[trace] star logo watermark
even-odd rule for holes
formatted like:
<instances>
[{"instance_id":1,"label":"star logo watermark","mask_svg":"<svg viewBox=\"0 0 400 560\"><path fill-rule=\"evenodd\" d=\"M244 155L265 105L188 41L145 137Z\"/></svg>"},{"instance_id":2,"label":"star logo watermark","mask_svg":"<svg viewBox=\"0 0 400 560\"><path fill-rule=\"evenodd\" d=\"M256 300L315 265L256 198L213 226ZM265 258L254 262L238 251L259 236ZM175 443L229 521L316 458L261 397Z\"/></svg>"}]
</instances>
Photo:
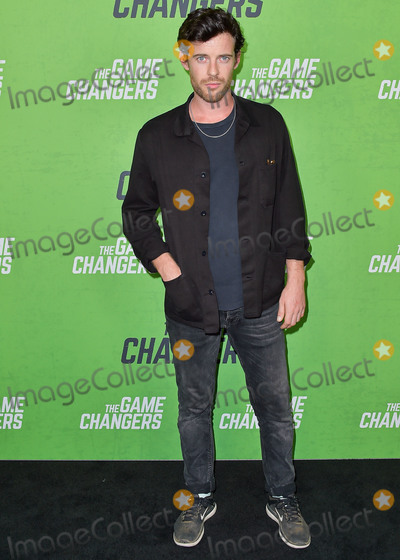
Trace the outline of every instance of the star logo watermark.
<instances>
[{"instance_id":1,"label":"star logo watermark","mask_svg":"<svg viewBox=\"0 0 400 560\"><path fill-rule=\"evenodd\" d=\"M384 211L390 209L393 205L394 201L394 197L392 193L387 190L383 189L378 191L374 194L373 203L377 209Z\"/></svg>"},{"instance_id":2,"label":"star logo watermark","mask_svg":"<svg viewBox=\"0 0 400 560\"><path fill-rule=\"evenodd\" d=\"M194 502L194 495L189 491L185 489L181 489L176 492L173 497L173 505L178 509L184 511L191 508Z\"/></svg>"},{"instance_id":3,"label":"star logo watermark","mask_svg":"<svg viewBox=\"0 0 400 560\"><path fill-rule=\"evenodd\" d=\"M394 502L394 495L390 491L385 489L381 489L376 492L373 497L373 503L376 508L380 511L385 511L389 509L393 506Z\"/></svg>"},{"instance_id":4,"label":"star logo watermark","mask_svg":"<svg viewBox=\"0 0 400 560\"><path fill-rule=\"evenodd\" d=\"M180 189L174 194L173 199L173 203L175 207L179 210L184 211L189 210L193 206L194 202L194 195L189 191L185 189Z\"/></svg>"},{"instance_id":5,"label":"star logo watermark","mask_svg":"<svg viewBox=\"0 0 400 560\"><path fill-rule=\"evenodd\" d=\"M374 44L373 48L373 52L376 58L379 60L383 61L388 59L391 58L394 53L394 46L390 41L386 40L379 40Z\"/></svg>"},{"instance_id":6,"label":"star logo watermark","mask_svg":"<svg viewBox=\"0 0 400 560\"><path fill-rule=\"evenodd\" d=\"M179 339L174 345L172 350L174 355L178 360L182 361L186 361L190 359L193 355L195 350L193 344L189 341L185 339Z\"/></svg>"},{"instance_id":7,"label":"star logo watermark","mask_svg":"<svg viewBox=\"0 0 400 560\"><path fill-rule=\"evenodd\" d=\"M389 341L382 339L378 341L377 341L373 347L373 350L375 357L382 361L385 361L389 359L393 356L394 351L394 347Z\"/></svg>"},{"instance_id":8,"label":"star logo watermark","mask_svg":"<svg viewBox=\"0 0 400 560\"><path fill-rule=\"evenodd\" d=\"M175 43L173 49L174 56L182 62L185 62L194 55L194 48L193 44L189 41L184 39L181 39Z\"/></svg>"}]
</instances>

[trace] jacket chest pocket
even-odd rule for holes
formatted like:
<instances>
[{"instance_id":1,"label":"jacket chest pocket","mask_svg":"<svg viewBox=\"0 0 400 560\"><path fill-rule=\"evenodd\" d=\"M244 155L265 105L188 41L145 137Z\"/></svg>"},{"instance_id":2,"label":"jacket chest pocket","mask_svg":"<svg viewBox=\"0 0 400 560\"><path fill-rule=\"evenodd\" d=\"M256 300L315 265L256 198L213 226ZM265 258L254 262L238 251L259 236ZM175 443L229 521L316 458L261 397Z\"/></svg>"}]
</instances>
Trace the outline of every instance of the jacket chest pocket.
<instances>
[{"instance_id":1,"label":"jacket chest pocket","mask_svg":"<svg viewBox=\"0 0 400 560\"><path fill-rule=\"evenodd\" d=\"M258 167L259 196L261 205L265 207L274 204L277 178L277 168L275 160L271 159L267 159L264 165Z\"/></svg>"}]
</instances>

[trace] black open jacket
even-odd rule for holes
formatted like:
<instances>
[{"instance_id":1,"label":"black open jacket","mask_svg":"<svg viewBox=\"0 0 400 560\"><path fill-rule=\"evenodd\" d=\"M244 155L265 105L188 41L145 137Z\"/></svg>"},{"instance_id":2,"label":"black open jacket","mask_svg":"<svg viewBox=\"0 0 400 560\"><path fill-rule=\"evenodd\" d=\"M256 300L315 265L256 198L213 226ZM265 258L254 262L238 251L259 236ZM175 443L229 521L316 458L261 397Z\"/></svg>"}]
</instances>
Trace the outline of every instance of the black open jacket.
<instances>
[{"instance_id":1,"label":"black open jacket","mask_svg":"<svg viewBox=\"0 0 400 560\"><path fill-rule=\"evenodd\" d=\"M136 255L150 273L156 271L151 261L163 253L170 252L182 270L182 276L166 283L165 312L169 317L183 323L204 329L207 334L219 331L219 316L217 302L207 255L210 206L210 175L208 154L189 116L188 107L192 94L186 103L147 122L139 132L136 143L128 189L122 208L124 233L131 244ZM234 96L237 110L235 137L235 152L239 175L238 216L239 237L245 317L252 318L260 316L261 312L278 301L284 284L286 258L309 262L308 241L305 231L304 209L299 181L287 130L280 113L270 106ZM194 204L184 212L173 205L173 197L182 188L194 194ZM165 242L154 217L160 207L162 213Z\"/></svg>"}]
</instances>

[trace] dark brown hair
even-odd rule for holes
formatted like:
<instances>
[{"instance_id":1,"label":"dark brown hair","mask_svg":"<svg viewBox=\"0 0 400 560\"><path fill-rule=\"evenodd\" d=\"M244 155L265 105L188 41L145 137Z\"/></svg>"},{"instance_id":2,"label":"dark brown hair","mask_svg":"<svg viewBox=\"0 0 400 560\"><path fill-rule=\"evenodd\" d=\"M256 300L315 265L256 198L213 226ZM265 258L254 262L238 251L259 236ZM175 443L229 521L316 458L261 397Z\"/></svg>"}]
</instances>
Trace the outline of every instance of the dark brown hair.
<instances>
[{"instance_id":1,"label":"dark brown hair","mask_svg":"<svg viewBox=\"0 0 400 560\"><path fill-rule=\"evenodd\" d=\"M178 33L178 41L184 39L191 42L196 41L205 42L222 33L227 33L231 34L235 41L235 45L234 50L236 55L240 51L244 44L244 38L239 25L235 18L229 13L220 8L199 8L189 14L181 26Z\"/></svg>"}]
</instances>

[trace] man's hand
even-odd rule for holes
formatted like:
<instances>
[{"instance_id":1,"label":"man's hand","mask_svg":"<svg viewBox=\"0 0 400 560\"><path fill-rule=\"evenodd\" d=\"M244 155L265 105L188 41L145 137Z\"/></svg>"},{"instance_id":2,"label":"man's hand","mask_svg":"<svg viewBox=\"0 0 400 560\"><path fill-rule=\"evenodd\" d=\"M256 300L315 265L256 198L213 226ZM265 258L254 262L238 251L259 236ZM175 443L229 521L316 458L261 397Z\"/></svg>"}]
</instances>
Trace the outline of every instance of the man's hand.
<instances>
[{"instance_id":1,"label":"man's hand","mask_svg":"<svg viewBox=\"0 0 400 560\"><path fill-rule=\"evenodd\" d=\"M278 323L284 320L281 326L281 329L289 328L295 325L304 316L305 308L305 298L304 283L305 279L304 266L304 262L292 259L286 260L287 270L287 283L281 294L277 318Z\"/></svg>"},{"instance_id":2,"label":"man's hand","mask_svg":"<svg viewBox=\"0 0 400 560\"><path fill-rule=\"evenodd\" d=\"M172 280L176 278L182 274L181 269L173 258L170 253L164 253L152 261L152 263L161 277L163 281L168 281Z\"/></svg>"}]
</instances>

